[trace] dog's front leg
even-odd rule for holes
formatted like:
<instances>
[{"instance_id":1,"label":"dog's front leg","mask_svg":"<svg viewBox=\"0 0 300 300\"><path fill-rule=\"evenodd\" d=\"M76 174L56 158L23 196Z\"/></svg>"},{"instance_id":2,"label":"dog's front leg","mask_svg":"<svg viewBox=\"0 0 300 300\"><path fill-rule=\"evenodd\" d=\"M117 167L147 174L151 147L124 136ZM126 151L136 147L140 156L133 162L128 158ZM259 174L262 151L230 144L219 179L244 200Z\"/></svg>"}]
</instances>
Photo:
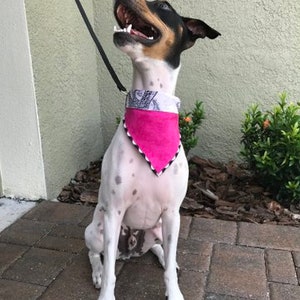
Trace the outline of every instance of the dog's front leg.
<instances>
[{"instance_id":1,"label":"dog's front leg","mask_svg":"<svg viewBox=\"0 0 300 300\"><path fill-rule=\"evenodd\" d=\"M177 273L176 252L179 232L180 224L180 217L179 212L174 210L170 211L166 210L162 216L163 230L163 243L165 262L165 271L164 276L166 287L166 295L168 298L168 300L182 300L184 299L179 287L178 282Z\"/></svg>"},{"instance_id":2,"label":"dog's front leg","mask_svg":"<svg viewBox=\"0 0 300 300\"><path fill-rule=\"evenodd\" d=\"M121 219L119 214L115 210L111 211L107 210L104 215L104 270L102 280L102 285L99 300L115 300L114 291L116 279L115 272L115 266L117 251L118 242L121 225Z\"/></svg>"}]
</instances>

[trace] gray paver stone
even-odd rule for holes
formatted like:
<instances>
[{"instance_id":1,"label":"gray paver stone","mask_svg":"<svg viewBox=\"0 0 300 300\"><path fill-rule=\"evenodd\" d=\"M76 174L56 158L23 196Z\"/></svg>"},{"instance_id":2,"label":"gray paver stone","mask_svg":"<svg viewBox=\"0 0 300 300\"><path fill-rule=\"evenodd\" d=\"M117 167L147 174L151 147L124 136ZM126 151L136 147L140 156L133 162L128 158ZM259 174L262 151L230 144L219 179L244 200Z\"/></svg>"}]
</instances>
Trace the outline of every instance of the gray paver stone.
<instances>
[{"instance_id":1,"label":"gray paver stone","mask_svg":"<svg viewBox=\"0 0 300 300\"><path fill-rule=\"evenodd\" d=\"M292 253L293 255L295 265L299 268L300 266L300 252L294 252Z\"/></svg>"},{"instance_id":2,"label":"gray paver stone","mask_svg":"<svg viewBox=\"0 0 300 300\"><path fill-rule=\"evenodd\" d=\"M193 239L203 241L222 243L234 244L236 242L237 230L237 224L234 222L215 220L200 218L193 218L191 227L190 238Z\"/></svg>"},{"instance_id":3,"label":"gray paver stone","mask_svg":"<svg viewBox=\"0 0 300 300\"><path fill-rule=\"evenodd\" d=\"M300 251L300 228L294 227L281 226L269 225L260 225L248 223L240 223L239 225L238 244L256 247L270 248L294 251Z\"/></svg>"},{"instance_id":4,"label":"gray paver stone","mask_svg":"<svg viewBox=\"0 0 300 300\"><path fill-rule=\"evenodd\" d=\"M3 274L3 278L7 279L20 281L28 283L37 284L45 286L49 285L56 277L61 271L67 263L72 258L72 254L66 253L45 249L36 248L32 248L27 252L19 259L6 270Z\"/></svg>"},{"instance_id":5,"label":"gray paver stone","mask_svg":"<svg viewBox=\"0 0 300 300\"><path fill-rule=\"evenodd\" d=\"M38 285L35 285L22 282L0 279L0 299L7 300L35 300L39 298L39 297L46 288Z\"/></svg>"},{"instance_id":6,"label":"gray paver stone","mask_svg":"<svg viewBox=\"0 0 300 300\"><path fill-rule=\"evenodd\" d=\"M260 249L251 248L220 244L216 244L214 247L211 263L210 273L208 277L207 292L223 295L223 294L235 297L240 297L250 299L267 299L267 284L265 270L264 251Z\"/></svg>"},{"instance_id":7,"label":"gray paver stone","mask_svg":"<svg viewBox=\"0 0 300 300\"><path fill-rule=\"evenodd\" d=\"M61 224L54 227L49 234L49 235L53 236L57 236L67 238L69 237L72 238L80 239L84 239L84 234L85 228L83 227L72 224Z\"/></svg>"},{"instance_id":8,"label":"gray paver stone","mask_svg":"<svg viewBox=\"0 0 300 300\"><path fill-rule=\"evenodd\" d=\"M206 274L197 272L189 271L181 271L179 277L179 284L185 300L198 300L203 299L204 295L204 291L206 280Z\"/></svg>"},{"instance_id":9,"label":"gray paver stone","mask_svg":"<svg viewBox=\"0 0 300 300\"><path fill-rule=\"evenodd\" d=\"M190 231L191 221L192 223L192 217L188 216L181 216L181 221L180 228L179 237L183 239L187 239Z\"/></svg>"},{"instance_id":10,"label":"gray paver stone","mask_svg":"<svg viewBox=\"0 0 300 300\"><path fill-rule=\"evenodd\" d=\"M86 249L81 252L81 254L75 257L71 264L67 266L59 275L55 281L50 285L42 296L40 300L51 300L55 299L72 300L93 300L97 299L99 295L99 290L93 287L92 278L92 273Z\"/></svg>"},{"instance_id":11,"label":"gray paver stone","mask_svg":"<svg viewBox=\"0 0 300 300\"><path fill-rule=\"evenodd\" d=\"M179 267L183 270L187 270L199 272L208 272L209 268L212 251L212 245L213 244L194 240L184 240L180 239L178 245L177 256L177 260Z\"/></svg>"},{"instance_id":12,"label":"gray paver stone","mask_svg":"<svg viewBox=\"0 0 300 300\"><path fill-rule=\"evenodd\" d=\"M294 264L291 252L287 251L279 250L268 249L266 252L267 271L268 281L292 284L298 284L298 282Z\"/></svg>"},{"instance_id":13,"label":"gray paver stone","mask_svg":"<svg viewBox=\"0 0 300 300\"><path fill-rule=\"evenodd\" d=\"M64 224L78 224L84 220L84 218L94 209L91 207L86 207L79 205L72 205L64 203L58 202L43 201L43 202L36 206L29 212L21 218L27 219L47 222L51 223Z\"/></svg>"},{"instance_id":14,"label":"gray paver stone","mask_svg":"<svg viewBox=\"0 0 300 300\"><path fill-rule=\"evenodd\" d=\"M299 300L300 296L300 286L290 285L288 284L272 283L270 285L270 299L273 300Z\"/></svg>"},{"instance_id":15,"label":"gray paver stone","mask_svg":"<svg viewBox=\"0 0 300 300\"><path fill-rule=\"evenodd\" d=\"M37 247L49 249L53 250L62 251L73 253L78 253L85 247L85 243L82 239L68 238L61 237L51 236L48 235L41 240L36 244Z\"/></svg>"},{"instance_id":16,"label":"gray paver stone","mask_svg":"<svg viewBox=\"0 0 300 300\"><path fill-rule=\"evenodd\" d=\"M129 263L124 264L122 270L117 278L116 285L116 299L133 300L141 300L143 299L148 300L165 299L164 295L165 291L163 279L163 269L155 265L146 265L138 263Z\"/></svg>"},{"instance_id":17,"label":"gray paver stone","mask_svg":"<svg viewBox=\"0 0 300 300\"><path fill-rule=\"evenodd\" d=\"M53 224L31 220L20 219L0 233L0 242L3 242L17 244L32 246L44 236L49 233L54 224Z\"/></svg>"},{"instance_id":18,"label":"gray paver stone","mask_svg":"<svg viewBox=\"0 0 300 300\"><path fill-rule=\"evenodd\" d=\"M85 228L92 222L93 215L94 213L94 209L92 209L87 215L79 224L81 226Z\"/></svg>"},{"instance_id":19,"label":"gray paver stone","mask_svg":"<svg viewBox=\"0 0 300 300\"><path fill-rule=\"evenodd\" d=\"M29 247L17 245L2 243L0 243L0 275L2 274L4 270L8 268L9 266L10 265L19 258L21 257L21 255L29 249Z\"/></svg>"}]
</instances>

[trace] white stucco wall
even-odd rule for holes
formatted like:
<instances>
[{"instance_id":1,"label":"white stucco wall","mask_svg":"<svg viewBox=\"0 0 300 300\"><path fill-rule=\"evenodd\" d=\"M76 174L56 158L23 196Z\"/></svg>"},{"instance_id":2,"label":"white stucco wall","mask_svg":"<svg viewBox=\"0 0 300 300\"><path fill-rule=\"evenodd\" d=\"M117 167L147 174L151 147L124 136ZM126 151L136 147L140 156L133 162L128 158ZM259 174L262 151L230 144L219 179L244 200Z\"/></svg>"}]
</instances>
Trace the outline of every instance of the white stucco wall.
<instances>
[{"instance_id":1,"label":"white stucco wall","mask_svg":"<svg viewBox=\"0 0 300 300\"><path fill-rule=\"evenodd\" d=\"M100 120L100 102L105 101L99 92L97 78L97 65L95 48L78 11L74 0L49 0L45 1L37 0L25 0L26 6L35 83L39 118L46 178L47 192L47 199L55 197L64 185L68 183L78 170L87 167L89 162L100 157L104 149L102 142L102 132ZM84 6L93 24L93 1L83 1Z\"/></svg>"},{"instance_id":2,"label":"white stucco wall","mask_svg":"<svg viewBox=\"0 0 300 300\"><path fill-rule=\"evenodd\" d=\"M2 193L8 196L37 199L46 197L46 189L40 137L38 122L35 92L34 87L29 44L24 5L23 0L15 0L13 6L10 0L1 0L0 5L0 106L0 177L2 180Z\"/></svg>"},{"instance_id":3,"label":"white stucco wall","mask_svg":"<svg viewBox=\"0 0 300 300\"><path fill-rule=\"evenodd\" d=\"M185 52L182 56L182 66L177 88L177 94L182 100L182 109L190 109L196 100L203 100L206 113L206 119L199 133L199 144L192 153L213 159L225 161L239 158L241 121L245 111L250 104L260 102L267 109L278 100L278 93L286 90L291 100L300 101L300 2L296 0L273 0L266 1L260 0L248 1L244 0L234 1L225 0L201 1L195 0L187 1L174 0L169 2L183 15L201 19L222 33L222 37L215 40L199 40L193 48ZM112 1L95 1L95 15L97 32L100 36L112 62L124 84L130 88L131 66L129 60L113 46L112 37L112 28L115 23L112 11ZM123 97L116 90L112 81L108 77L103 65L99 63L99 84L103 92L102 97L103 104L102 118L106 125L104 133L105 144L107 145L115 128L115 117L123 109Z\"/></svg>"},{"instance_id":4,"label":"white stucco wall","mask_svg":"<svg viewBox=\"0 0 300 300\"><path fill-rule=\"evenodd\" d=\"M108 57L111 63L122 83L127 89L130 88L131 80L131 63L127 56L120 52L113 44L113 28L116 23L113 14L113 1L103 0L105 1L100 1L94 0L95 12L95 30ZM102 97L101 98L101 119L104 125L103 128L103 135L105 147L108 146L116 129L116 117L120 117L122 115L124 107L124 94L120 93L108 72L101 58L98 58L98 83L101 90Z\"/></svg>"},{"instance_id":5,"label":"white stucco wall","mask_svg":"<svg viewBox=\"0 0 300 300\"><path fill-rule=\"evenodd\" d=\"M288 92L291 100L300 101L300 2L296 0L244 1L216 0L212 1L191 1L191 6L181 6L186 11L200 12L198 16L222 32L222 37L217 41L206 41L197 45L187 56L183 56L183 67L177 91L189 102L199 99L205 103L206 119L200 133L200 143L193 153L200 153L207 157L220 160L237 159L240 149L240 125L246 108L253 103L260 103L267 109L278 101L278 94L284 90ZM186 89L187 86L194 87Z\"/></svg>"}]
</instances>

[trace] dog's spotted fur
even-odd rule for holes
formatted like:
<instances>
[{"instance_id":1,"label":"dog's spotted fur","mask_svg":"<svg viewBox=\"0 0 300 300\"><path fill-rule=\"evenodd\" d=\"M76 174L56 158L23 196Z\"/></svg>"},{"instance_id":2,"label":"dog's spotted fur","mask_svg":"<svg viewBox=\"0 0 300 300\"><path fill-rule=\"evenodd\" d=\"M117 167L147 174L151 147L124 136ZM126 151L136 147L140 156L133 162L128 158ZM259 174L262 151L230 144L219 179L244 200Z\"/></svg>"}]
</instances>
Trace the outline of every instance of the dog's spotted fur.
<instances>
[{"instance_id":1,"label":"dog's spotted fur","mask_svg":"<svg viewBox=\"0 0 300 300\"><path fill-rule=\"evenodd\" d=\"M188 165L182 146L174 163L159 177L154 174L143 157L132 144L128 138L122 124L120 124L104 157L102 165L102 180L99 192L99 201L94 213L93 221L87 228L85 232L86 245L89 249L89 256L92 267L92 275L94 284L97 288L101 287L100 300L113 300L115 283L115 259L120 258L127 258L140 255L151 249L157 256L165 271L166 296L171 300L182 300L183 296L178 285L176 269L176 252L180 221L179 208L186 193L188 176ZM114 13L120 27L128 27L130 22L133 26L129 32L115 32L114 37L114 44L131 58L133 67L132 90L143 90L156 91L174 96L180 64L180 55L182 51L191 47L197 39L207 37L213 40L220 34L200 20L180 17L170 4L164 1L126 0L116 0L114 6ZM104 256L104 269L100 259L101 252Z\"/></svg>"}]
</instances>

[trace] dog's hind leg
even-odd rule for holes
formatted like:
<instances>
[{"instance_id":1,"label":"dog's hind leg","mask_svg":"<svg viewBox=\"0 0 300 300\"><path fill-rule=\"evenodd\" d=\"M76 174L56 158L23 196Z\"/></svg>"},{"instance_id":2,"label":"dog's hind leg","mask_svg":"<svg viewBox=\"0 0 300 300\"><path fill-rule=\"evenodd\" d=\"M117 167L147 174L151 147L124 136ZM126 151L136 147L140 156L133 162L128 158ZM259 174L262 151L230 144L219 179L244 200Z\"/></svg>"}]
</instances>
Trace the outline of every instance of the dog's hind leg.
<instances>
[{"instance_id":1,"label":"dog's hind leg","mask_svg":"<svg viewBox=\"0 0 300 300\"><path fill-rule=\"evenodd\" d=\"M100 289L101 287L101 278L103 270L103 268L100 255L99 253L96 253L90 250L88 256L89 254L89 258L92 268L92 278L95 288Z\"/></svg>"},{"instance_id":2,"label":"dog's hind leg","mask_svg":"<svg viewBox=\"0 0 300 300\"><path fill-rule=\"evenodd\" d=\"M165 268L164 252L162 246L160 244L156 244L152 246L151 250L157 257L162 267Z\"/></svg>"},{"instance_id":3,"label":"dog's hind leg","mask_svg":"<svg viewBox=\"0 0 300 300\"><path fill-rule=\"evenodd\" d=\"M92 278L94 286L98 289L102 288L101 287L101 279L103 268L100 255L103 251L103 225L104 227L103 213L96 209L92 223L86 228L85 233L85 241L86 245L89 250L88 254L90 262L92 269Z\"/></svg>"}]
</instances>

